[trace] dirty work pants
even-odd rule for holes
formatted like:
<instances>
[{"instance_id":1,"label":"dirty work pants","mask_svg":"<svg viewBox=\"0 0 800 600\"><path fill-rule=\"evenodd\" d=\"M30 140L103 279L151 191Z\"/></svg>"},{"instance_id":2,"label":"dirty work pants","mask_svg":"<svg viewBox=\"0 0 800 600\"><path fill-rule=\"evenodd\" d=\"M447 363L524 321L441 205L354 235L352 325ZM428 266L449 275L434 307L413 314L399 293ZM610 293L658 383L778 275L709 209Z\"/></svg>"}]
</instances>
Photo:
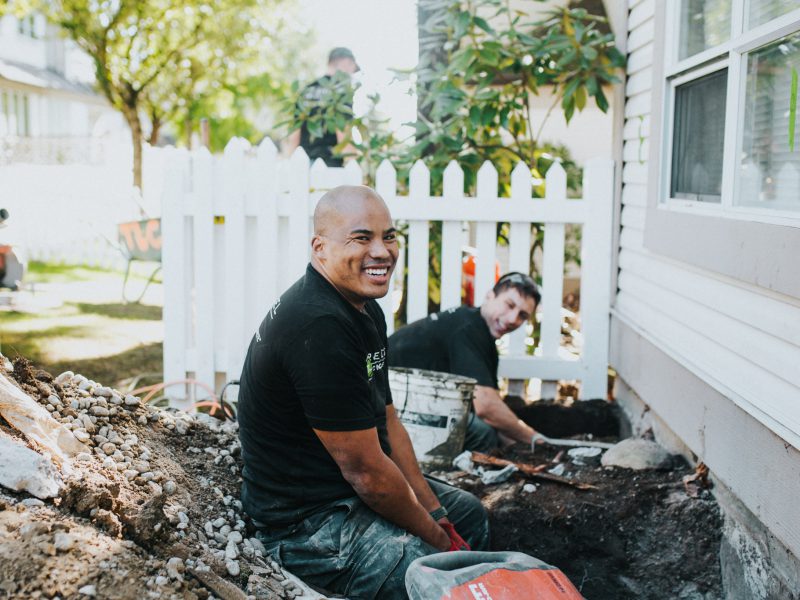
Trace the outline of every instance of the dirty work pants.
<instances>
[{"instance_id":1,"label":"dirty work pants","mask_svg":"<svg viewBox=\"0 0 800 600\"><path fill-rule=\"evenodd\" d=\"M351 600L407 600L404 581L406 569L414 559L437 552L435 548L382 518L368 507L356 496L331 503L296 525L280 530L260 530L257 535L264 544L268 554L288 570L312 586L342 595ZM425 476L432 489L449 513L449 517L460 534L474 550L487 550L489 538L487 515L478 499L471 494L433 478Z\"/></svg>"},{"instance_id":2,"label":"dirty work pants","mask_svg":"<svg viewBox=\"0 0 800 600\"><path fill-rule=\"evenodd\" d=\"M472 412L468 420L464 448L466 450L486 453L500 446L500 441L497 432L489 425Z\"/></svg>"}]
</instances>

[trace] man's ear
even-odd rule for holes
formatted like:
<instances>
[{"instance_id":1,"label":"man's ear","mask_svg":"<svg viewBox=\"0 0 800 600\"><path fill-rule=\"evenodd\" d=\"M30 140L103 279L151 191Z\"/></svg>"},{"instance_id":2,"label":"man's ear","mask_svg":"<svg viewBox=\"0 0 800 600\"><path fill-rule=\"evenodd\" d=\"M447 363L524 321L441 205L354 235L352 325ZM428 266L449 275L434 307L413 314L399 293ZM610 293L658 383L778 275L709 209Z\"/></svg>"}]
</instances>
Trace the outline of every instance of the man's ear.
<instances>
[{"instance_id":1,"label":"man's ear","mask_svg":"<svg viewBox=\"0 0 800 600\"><path fill-rule=\"evenodd\" d=\"M325 252L326 246L324 242L324 238L318 235L314 235L311 240L311 245L312 255L319 260L325 258Z\"/></svg>"},{"instance_id":2,"label":"man's ear","mask_svg":"<svg viewBox=\"0 0 800 600\"><path fill-rule=\"evenodd\" d=\"M487 292L486 296L485 297L485 301L489 301L495 298L496 294L494 293L493 289L490 288Z\"/></svg>"}]
</instances>

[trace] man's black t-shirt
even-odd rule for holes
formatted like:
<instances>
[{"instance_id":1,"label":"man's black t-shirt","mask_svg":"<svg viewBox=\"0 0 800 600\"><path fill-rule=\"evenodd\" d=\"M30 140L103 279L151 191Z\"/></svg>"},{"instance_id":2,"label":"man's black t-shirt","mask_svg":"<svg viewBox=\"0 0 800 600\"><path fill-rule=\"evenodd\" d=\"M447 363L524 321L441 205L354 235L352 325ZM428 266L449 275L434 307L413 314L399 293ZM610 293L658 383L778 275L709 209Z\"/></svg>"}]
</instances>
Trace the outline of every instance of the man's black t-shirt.
<instances>
[{"instance_id":1,"label":"man's black t-shirt","mask_svg":"<svg viewBox=\"0 0 800 600\"><path fill-rule=\"evenodd\" d=\"M497 388L498 355L495 341L478 308L459 307L430 315L398 330L389 339L389 365L394 367L419 368L466 376L476 379L478 385Z\"/></svg>"},{"instance_id":2,"label":"man's black t-shirt","mask_svg":"<svg viewBox=\"0 0 800 600\"><path fill-rule=\"evenodd\" d=\"M312 162L321 157L328 167L342 167L343 159L339 157L333 157L332 148L337 145L338 141L336 133L327 130L327 124L323 124L326 128L321 137L312 138L306 122L302 123L301 129L300 144L304 149ZM318 114L326 103L330 101L332 77L325 75L308 85L302 92L302 102L318 107L311 110L311 114ZM352 110L352 99L350 99L346 106Z\"/></svg>"},{"instance_id":3,"label":"man's black t-shirt","mask_svg":"<svg viewBox=\"0 0 800 600\"><path fill-rule=\"evenodd\" d=\"M354 496L355 492L311 428L326 431L354 431L376 427L381 447L388 456L391 452L386 427L386 405L391 403L386 364L386 326L382 311L374 300L367 301L363 314L351 305L309 264L304 276L285 292L270 310L252 340L246 357L240 382L238 413L244 467L242 497L244 508L251 517L267 525L282 526L297 522L316 508L338 499Z\"/></svg>"}]
</instances>

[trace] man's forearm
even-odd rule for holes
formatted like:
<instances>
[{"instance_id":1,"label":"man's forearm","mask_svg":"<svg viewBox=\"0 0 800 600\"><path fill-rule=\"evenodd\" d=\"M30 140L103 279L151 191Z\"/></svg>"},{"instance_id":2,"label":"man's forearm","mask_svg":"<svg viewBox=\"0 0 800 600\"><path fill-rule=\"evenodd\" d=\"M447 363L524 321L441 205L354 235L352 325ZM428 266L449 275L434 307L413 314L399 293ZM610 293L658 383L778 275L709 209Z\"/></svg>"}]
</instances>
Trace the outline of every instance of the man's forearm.
<instances>
[{"instance_id":1,"label":"man's forearm","mask_svg":"<svg viewBox=\"0 0 800 600\"><path fill-rule=\"evenodd\" d=\"M502 400L497 390L483 386L476 386L475 391L474 403L476 414L489 425L500 433L518 442L531 443L532 436L536 433L534 429L518 418Z\"/></svg>"},{"instance_id":2,"label":"man's forearm","mask_svg":"<svg viewBox=\"0 0 800 600\"><path fill-rule=\"evenodd\" d=\"M405 428L396 416L389 414L387 418L387 429L390 443L392 450L391 459L396 464L411 487L420 503L429 512L440 506L440 502L429 486L420 469L413 448L411 441Z\"/></svg>"},{"instance_id":3,"label":"man's forearm","mask_svg":"<svg viewBox=\"0 0 800 600\"><path fill-rule=\"evenodd\" d=\"M398 465L383 454L384 464L379 464L367 471L355 474L344 474L359 496L370 508L383 517L440 550L447 550L449 546L449 538L442 528L430 517L427 507L419 502L417 494ZM423 482L429 493L433 494L422 478Z\"/></svg>"}]
</instances>

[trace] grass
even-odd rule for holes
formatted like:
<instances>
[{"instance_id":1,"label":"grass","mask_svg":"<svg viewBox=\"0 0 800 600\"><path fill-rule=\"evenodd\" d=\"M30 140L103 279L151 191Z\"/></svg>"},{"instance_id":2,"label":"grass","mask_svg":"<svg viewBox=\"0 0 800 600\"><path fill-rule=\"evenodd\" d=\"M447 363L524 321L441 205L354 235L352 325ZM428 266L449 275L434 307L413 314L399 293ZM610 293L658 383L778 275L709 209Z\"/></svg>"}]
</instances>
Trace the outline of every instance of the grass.
<instances>
[{"instance_id":1,"label":"grass","mask_svg":"<svg viewBox=\"0 0 800 600\"><path fill-rule=\"evenodd\" d=\"M97 280L98 278L119 277L121 282L125 272L97 267L66 265L36 261L32 261L27 264L25 280L30 283L65 283ZM131 266L130 279L147 280L157 267L158 263L142 261L133 261ZM160 275L155 278L156 283L162 283Z\"/></svg>"},{"instance_id":2,"label":"grass","mask_svg":"<svg viewBox=\"0 0 800 600\"><path fill-rule=\"evenodd\" d=\"M123 274L113 271L87 267L78 267L32 262L26 280L42 284L35 294L62 294L52 304L58 307L41 309L34 312L0 312L0 351L9 358L23 356L39 367L55 375L67 369L107 385L117 386L124 380L136 379L147 373L150 384L161 377L163 354L162 306L109 301L109 290L121 289ZM145 281L153 271L140 264L131 277ZM97 295L98 302L87 301ZM44 284L57 284L51 288Z\"/></svg>"}]
</instances>

